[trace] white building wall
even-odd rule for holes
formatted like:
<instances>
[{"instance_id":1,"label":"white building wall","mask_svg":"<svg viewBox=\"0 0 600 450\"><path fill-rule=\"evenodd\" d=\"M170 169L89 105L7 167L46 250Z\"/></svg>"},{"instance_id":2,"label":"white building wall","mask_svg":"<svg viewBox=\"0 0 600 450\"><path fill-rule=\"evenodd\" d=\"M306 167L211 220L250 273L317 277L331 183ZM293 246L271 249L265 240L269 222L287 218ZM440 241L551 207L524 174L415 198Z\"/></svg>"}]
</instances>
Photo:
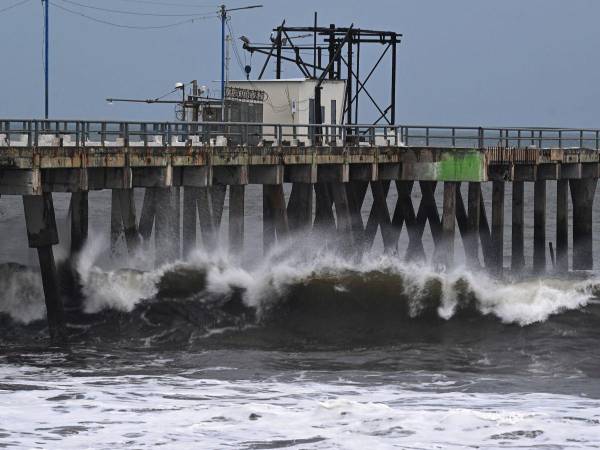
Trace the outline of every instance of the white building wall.
<instances>
[{"instance_id":1,"label":"white building wall","mask_svg":"<svg viewBox=\"0 0 600 450\"><path fill-rule=\"evenodd\" d=\"M311 98L314 100L315 87L318 81L307 79L290 79L288 80L266 80L252 81L242 80L229 82L230 86L240 88L262 90L266 92L268 97L263 106L263 122L278 124L308 124L310 115L309 107ZM324 109L323 124L331 124L331 101L336 100L336 124L342 123L345 88L345 80L325 80L322 84L321 102Z\"/></svg>"}]
</instances>

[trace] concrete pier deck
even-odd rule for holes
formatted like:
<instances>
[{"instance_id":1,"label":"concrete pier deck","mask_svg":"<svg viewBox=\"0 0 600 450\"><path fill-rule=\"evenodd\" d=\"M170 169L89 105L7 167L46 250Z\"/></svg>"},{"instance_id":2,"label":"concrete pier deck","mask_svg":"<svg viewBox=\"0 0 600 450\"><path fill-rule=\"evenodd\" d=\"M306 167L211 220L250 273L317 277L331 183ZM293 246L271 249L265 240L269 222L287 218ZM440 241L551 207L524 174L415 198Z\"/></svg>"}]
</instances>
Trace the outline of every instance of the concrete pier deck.
<instances>
[{"instance_id":1,"label":"concrete pier deck","mask_svg":"<svg viewBox=\"0 0 600 450\"><path fill-rule=\"evenodd\" d=\"M344 252L355 253L369 250L380 230L385 252L400 253L398 240L404 226L409 236L407 259L426 259L423 242L427 222L435 245L434 260L450 269L454 263L456 234L461 236L468 264L501 276L504 269L504 217L512 217L511 268L521 272L527 265L524 256L524 208L534 211L534 253L530 268L538 274L548 270L588 270L593 268L593 202L600 169L600 131L595 129L547 128L504 128L360 125L342 126L239 123L185 123L0 120L0 195L23 195L29 246L38 249L52 334L61 337L62 307L51 248L58 240L51 193L72 192L72 251L75 255L85 244L88 222L88 191L112 189L111 242L123 232L131 255L154 236L157 264L184 256L200 242L208 249L214 248L222 220L225 200L229 189L229 244L233 254L244 251L245 185L263 185L263 245L266 252L276 242L296 233L318 229L343 236ZM555 234L547 234L547 180L557 180ZM145 188L144 204L138 219L133 198L133 188ZM491 216L486 210L481 185L492 183ZM505 215L505 183L512 183L511 216ZM367 222L360 212L370 187L373 201ZM534 184L533 205L526 204L523 187L528 181ZM387 198L393 182L397 193L395 209L389 208ZM415 205L411 193L416 182L421 189L420 204ZM443 184L443 202L438 208L435 192ZM468 197L463 199L460 183L468 183ZM283 183L291 183L291 194L286 198ZM568 236L570 227L573 232L571 253ZM570 190L572 217L568 215Z\"/></svg>"}]
</instances>

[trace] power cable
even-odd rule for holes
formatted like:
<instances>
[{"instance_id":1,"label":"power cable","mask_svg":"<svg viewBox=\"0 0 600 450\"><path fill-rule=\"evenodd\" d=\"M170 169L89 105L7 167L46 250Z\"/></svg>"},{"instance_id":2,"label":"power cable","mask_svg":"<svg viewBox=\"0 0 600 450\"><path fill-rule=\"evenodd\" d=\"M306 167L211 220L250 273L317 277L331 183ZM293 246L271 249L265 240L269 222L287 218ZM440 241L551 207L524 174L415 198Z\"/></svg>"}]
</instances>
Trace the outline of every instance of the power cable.
<instances>
[{"instance_id":1,"label":"power cable","mask_svg":"<svg viewBox=\"0 0 600 450\"><path fill-rule=\"evenodd\" d=\"M85 4L70 0L59 0L65 3L67 3L81 7L95 10L105 12L128 15L144 16L159 17L189 17L197 15L197 13L191 14L178 14L164 13L148 13L132 11L121 10L117 9L104 8Z\"/></svg>"},{"instance_id":2,"label":"power cable","mask_svg":"<svg viewBox=\"0 0 600 450\"><path fill-rule=\"evenodd\" d=\"M203 20L216 17L216 14L192 17L192 18L173 23L162 25L149 26L129 25L120 24L88 15L78 11L75 11L52 2L50 4L54 7L74 15L80 16L92 21L103 24L119 28L128 29L144 30L157 29L165 29L180 26L185 24L192 23L197 20Z\"/></svg>"},{"instance_id":3,"label":"power cable","mask_svg":"<svg viewBox=\"0 0 600 450\"><path fill-rule=\"evenodd\" d=\"M17 7L29 2L30 0L23 0L21 1L16 3L10 6L0 9L0 13L2 13Z\"/></svg>"},{"instance_id":4,"label":"power cable","mask_svg":"<svg viewBox=\"0 0 600 450\"><path fill-rule=\"evenodd\" d=\"M208 5L207 4L203 5L188 3L170 3L158 1L146 0L120 0L120 1L132 3L143 4L149 4L161 6L178 7L204 8L217 8L219 5L214 4Z\"/></svg>"}]
</instances>

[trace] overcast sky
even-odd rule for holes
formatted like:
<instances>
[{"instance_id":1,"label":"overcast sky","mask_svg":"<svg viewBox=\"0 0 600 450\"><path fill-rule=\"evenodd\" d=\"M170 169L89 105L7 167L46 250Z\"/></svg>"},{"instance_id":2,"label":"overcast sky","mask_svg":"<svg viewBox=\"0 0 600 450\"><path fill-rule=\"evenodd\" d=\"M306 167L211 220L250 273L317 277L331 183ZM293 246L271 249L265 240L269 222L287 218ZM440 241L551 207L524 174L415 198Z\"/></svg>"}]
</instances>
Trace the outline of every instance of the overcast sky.
<instances>
[{"instance_id":1,"label":"overcast sky","mask_svg":"<svg viewBox=\"0 0 600 450\"><path fill-rule=\"evenodd\" d=\"M600 127L600 1L594 0L280 0L257 0L266 6L261 9L233 13L231 24L235 33L263 43L267 40L271 29L286 18L288 25L311 25L314 10L319 12L320 23L395 30L405 35L399 49L398 119L403 123L486 125L542 125ZM200 83L209 85L220 77L220 25L216 16L164 30L139 30L111 27L62 10L58 6L99 19L120 24L146 26L174 23L186 17L158 17L99 11L79 6L72 2L103 8L150 14L214 14L218 4L203 0L50 0L57 6L51 6L51 116L57 118L156 119L173 120L173 108L142 105L106 104L105 97L155 97L170 90L176 82L198 79ZM22 5L0 13L0 117L42 117L43 111L42 6L40 0L31 0ZM387 86L383 73L369 85L375 95L386 94ZM256 0L229 0L229 7L256 4ZM246 57L245 63L251 62L256 76L263 59ZM232 63L232 78L242 78L236 59ZM1 10L20 0L0 0ZM296 72L289 70L283 75L296 76Z\"/></svg>"}]
</instances>

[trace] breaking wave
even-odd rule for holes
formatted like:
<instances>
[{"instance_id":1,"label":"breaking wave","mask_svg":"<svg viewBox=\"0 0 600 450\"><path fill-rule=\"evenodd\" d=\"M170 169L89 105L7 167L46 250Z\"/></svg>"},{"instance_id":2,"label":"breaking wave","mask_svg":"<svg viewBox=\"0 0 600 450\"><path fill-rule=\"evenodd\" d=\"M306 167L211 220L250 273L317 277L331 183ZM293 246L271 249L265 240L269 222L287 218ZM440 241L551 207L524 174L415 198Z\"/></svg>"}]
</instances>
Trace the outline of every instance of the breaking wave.
<instances>
[{"instance_id":1,"label":"breaking wave","mask_svg":"<svg viewBox=\"0 0 600 450\"><path fill-rule=\"evenodd\" d=\"M198 250L185 262L175 262L153 270L137 267L148 263L147 254L134 260L133 268L104 269L98 261L106 245L101 239L91 239L75 266L79 277L83 316L69 322L94 322L90 317L102 317L105 327L110 321L127 322L129 327L119 326L118 334L125 329L156 333L166 327L174 332L203 337L217 330L251 326L261 328L278 327L288 332L310 328L323 330L334 325L367 333L413 321L451 321L473 316L491 318L499 323L525 326L546 321L551 316L582 309L595 300L600 281L594 277L519 279L498 279L460 267L447 271L436 270L427 265L408 263L395 256L367 254L361 257L349 257L300 241L291 242L278 247L258 263L243 265L225 252L208 253ZM27 324L43 319L45 315L41 285L37 271L11 264L0 266L0 311L18 323Z\"/></svg>"}]
</instances>

